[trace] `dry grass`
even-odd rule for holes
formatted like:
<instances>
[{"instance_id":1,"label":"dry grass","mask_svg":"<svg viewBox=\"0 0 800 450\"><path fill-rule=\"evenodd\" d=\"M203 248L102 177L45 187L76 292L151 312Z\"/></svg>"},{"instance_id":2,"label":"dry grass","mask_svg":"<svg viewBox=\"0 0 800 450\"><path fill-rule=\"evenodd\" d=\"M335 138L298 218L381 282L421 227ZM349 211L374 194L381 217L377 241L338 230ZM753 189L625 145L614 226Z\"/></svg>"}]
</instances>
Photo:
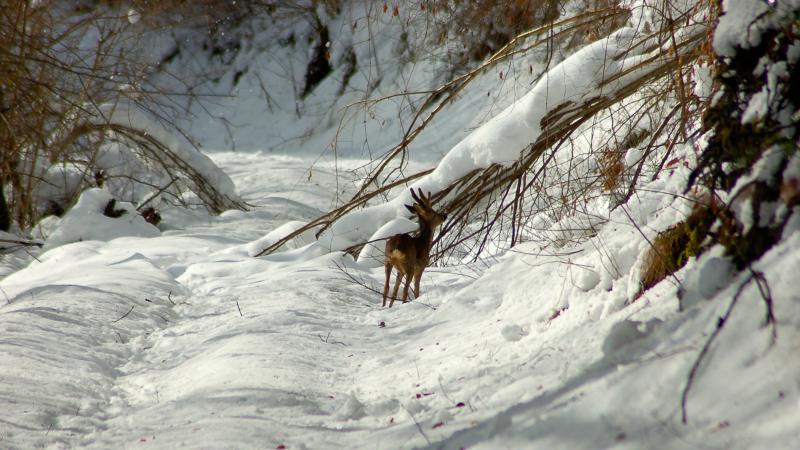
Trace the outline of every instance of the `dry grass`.
<instances>
[{"instance_id":1,"label":"dry grass","mask_svg":"<svg viewBox=\"0 0 800 450\"><path fill-rule=\"evenodd\" d=\"M624 158L625 153L617 149L604 148L600 153L598 160L601 179L601 186L603 191L608 192L613 192L619 187L622 181L622 176L625 169Z\"/></svg>"},{"instance_id":2,"label":"dry grass","mask_svg":"<svg viewBox=\"0 0 800 450\"><path fill-rule=\"evenodd\" d=\"M692 233L684 220L662 232L652 241L652 245L645 255L640 282L641 288L635 298L640 297L644 292L681 268L688 261L688 257L696 256L698 248L691 252L686 248L690 241Z\"/></svg>"},{"instance_id":3,"label":"dry grass","mask_svg":"<svg viewBox=\"0 0 800 450\"><path fill-rule=\"evenodd\" d=\"M691 258L700 254L709 243L705 241L710 232L711 227L718 218L724 216L718 202L714 201L708 203L697 203L688 217L659 234L653 241L645 256L641 272L640 282L641 288L633 299L638 299L643 293L684 266Z\"/></svg>"}]
</instances>

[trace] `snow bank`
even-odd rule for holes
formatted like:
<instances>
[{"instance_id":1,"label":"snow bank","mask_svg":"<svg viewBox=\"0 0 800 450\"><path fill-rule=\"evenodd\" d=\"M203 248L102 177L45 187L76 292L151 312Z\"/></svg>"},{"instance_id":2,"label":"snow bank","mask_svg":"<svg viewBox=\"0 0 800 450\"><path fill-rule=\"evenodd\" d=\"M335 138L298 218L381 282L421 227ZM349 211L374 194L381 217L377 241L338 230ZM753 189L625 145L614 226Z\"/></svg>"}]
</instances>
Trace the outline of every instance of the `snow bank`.
<instances>
[{"instance_id":1,"label":"snow bank","mask_svg":"<svg viewBox=\"0 0 800 450\"><path fill-rule=\"evenodd\" d=\"M431 269L423 279L422 298L396 308L380 308L380 294L361 287L382 286L383 269L370 269L340 253L310 254L319 247L300 248L262 258L251 258L245 250L267 227L281 225L286 203L270 203L267 211L240 212L185 223L159 237L77 242L50 250L26 268L1 281L0 339L0 420L3 424L3 445L10 448L343 448L470 448L593 449L599 447L661 448L728 447L756 441L770 448L797 448L800 361L793 357L800 328L796 275L800 269L800 234L796 229L752 267L768 279L779 327L777 343L770 345L770 329L763 326L764 308L756 283L749 284L698 376L688 401L689 425L680 424L680 393L695 357L747 274L736 277L725 287L707 285L719 267L692 260L677 276L701 270L694 284L698 300L679 312L678 287L667 279L633 303L628 302L639 254L648 247L645 240L686 214L684 201L662 192L678 192L689 171L680 166L645 188L625 205L635 224L619 208L593 239L546 255L534 242L523 243L488 267L467 266ZM298 160L294 172L281 180L291 188L308 167ZM249 166L254 177L262 168L231 153L226 164ZM336 184L329 179L316 193L329 196ZM261 187L280 182L262 177Z\"/></svg>"},{"instance_id":2,"label":"snow bank","mask_svg":"<svg viewBox=\"0 0 800 450\"><path fill-rule=\"evenodd\" d=\"M158 228L146 222L131 203L123 202L115 202L115 209L123 211L118 218L109 217L104 214L104 210L113 197L106 189L93 188L83 192L75 205L68 211L48 237L45 244L45 249L49 249L72 242L95 240L106 241L125 236L154 237L160 234Z\"/></svg>"},{"instance_id":3,"label":"snow bank","mask_svg":"<svg viewBox=\"0 0 800 450\"><path fill-rule=\"evenodd\" d=\"M119 105L102 105L100 109L101 115L96 121L99 125L110 124L116 124L131 128L150 136L166 147L170 154L157 157L158 162L165 165L166 170L174 171L185 175L185 181L195 193L207 204L214 208L218 208L219 212L229 209L241 209L244 205L236 192L235 187L230 177L217 167L210 158L180 139L163 125L150 118L146 113L135 108L126 108Z\"/></svg>"}]
</instances>

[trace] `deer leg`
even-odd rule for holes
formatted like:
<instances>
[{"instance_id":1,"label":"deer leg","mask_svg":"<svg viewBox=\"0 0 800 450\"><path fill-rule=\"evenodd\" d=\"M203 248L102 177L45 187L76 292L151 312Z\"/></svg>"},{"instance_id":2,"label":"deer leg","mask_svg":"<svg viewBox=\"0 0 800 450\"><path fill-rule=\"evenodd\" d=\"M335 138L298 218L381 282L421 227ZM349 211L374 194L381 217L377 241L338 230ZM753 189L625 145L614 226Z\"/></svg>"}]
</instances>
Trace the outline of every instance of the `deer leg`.
<instances>
[{"instance_id":1,"label":"deer leg","mask_svg":"<svg viewBox=\"0 0 800 450\"><path fill-rule=\"evenodd\" d=\"M415 299L419 298L420 294L420 283L422 274L424 270L424 268L423 268L418 271L415 272L414 277L414 293Z\"/></svg>"},{"instance_id":2,"label":"deer leg","mask_svg":"<svg viewBox=\"0 0 800 450\"><path fill-rule=\"evenodd\" d=\"M398 270L393 291L392 297L390 301L389 307L391 308L394 302L397 298L398 291L403 277L403 273Z\"/></svg>"},{"instance_id":3,"label":"deer leg","mask_svg":"<svg viewBox=\"0 0 800 450\"><path fill-rule=\"evenodd\" d=\"M385 263L385 282L383 292L383 298L382 307L386 307L387 296L389 288L390 279L392 267L391 263Z\"/></svg>"},{"instance_id":4,"label":"deer leg","mask_svg":"<svg viewBox=\"0 0 800 450\"><path fill-rule=\"evenodd\" d=\"M412 278L412 273L408 273L406 277L405 285L404 286L403 299L403 303L407 302L410 283Z\"/></svg>"}]
</instances>

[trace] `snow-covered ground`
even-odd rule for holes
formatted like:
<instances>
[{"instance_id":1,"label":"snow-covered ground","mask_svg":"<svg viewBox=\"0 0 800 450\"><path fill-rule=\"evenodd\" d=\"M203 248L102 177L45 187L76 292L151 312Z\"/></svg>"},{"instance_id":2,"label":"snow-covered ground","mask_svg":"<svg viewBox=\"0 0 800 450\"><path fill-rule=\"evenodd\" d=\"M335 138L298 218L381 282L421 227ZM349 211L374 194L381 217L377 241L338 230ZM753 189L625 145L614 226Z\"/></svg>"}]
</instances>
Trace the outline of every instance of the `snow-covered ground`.
<instances>
[{"instance_id":1,"label":"snow-covered ground","mask_svg":"<svg viewBox=\"0 0 800 450\"><path fill-rule=\"evenodd\" d=\"M298 226L348 199L366 162L397 142L413 108L400 102L400 113L380 103L341 129L336 115L373 81L360 72L340 98L336 71L296 110L290 89L272 91L274 105L259 97L254 72L279 85L291 71L264 53L240 55L253 63L231 99L220 99L213 114L226 114L240 130L228 137L218 123L191 122L189 128L235 185L238 198L252 206L249 211L229 210L218 216L165 206L160 231L129 211L115 220L101 213L111 194L90 189L64 218L39 225L50 237L43 251L17 272L22 256L3 261L0 283L0 448L242 448L448 448L594 449L599 448L800 448L800 288L800 220L789 221L781 241L747 271L735 275L715 248L634 300L648 239L685 217L691 206L681 196L690 168L675 164L613 211L601 200L589 206L609 216L595 222L592 237L569 235L569 223L552 224L546 235L562 244L545 246L533 240L473 264L430 267L423 278L420 299L381 309L383 268L335 250L365 239L401 211L407 190L344 218L318 242L304 235L272 255L254 258L259 251ZM485 72L412 147L412 168L430 168L439 158L446 162L420 184L436 191L466 170L515 159L519 148L537 138L539 118L563 100L594 94L596 73L623 70L626 60L607 66L599 57L619 52L613 40L595 42L560 66L555 56L550 76L535 84L542 66L535 53L508 63L513 69L498 89L498 66ZM396 70L379 67L386 81L373 97L421 86L432 67L407 63ZM714 338L697 369L683 409L682 399L694 365L709 339ZM379 58L396 59L393 41L377 41ZM674 149L686 166L695 159L692 146ZM766 297L773 303L776 326L766 325ZM342 139L335 158L327 144L340 131ZM367 43L366 30L353 28L352 40ZM399 33L388 24L369 33ZM342 14L338 29L350 29L349 16ZM639 159L633 148L625 161L630 167ZM629 30L614 37L630 39Z\"/></svg>"},{"instance_id":2,"label":"snow-covered ground","mask_svg":"<svg viewBox=\"0 0 800 450\"><path fill-rule=\"evenodd\" d=\"M793 279L800 270L800 233L795 232L753 268L765 272L774 301L778 338L772 345L756 283L749 282L689 393L687 426L681 423L681 392L695 358L743 280L679 313L675 286L666 281L627 306L624 276L607 284L585 273L601 252L618 261L630 260L628 244L638 232L630 223L617 217L594 241L545 257L523 243L481 274L468 267L433 268L423 279L423 296L417 301L389 309L380 308L380 295L352 282L352 277L377 288L382 284L382 269L364 268L339 252L304 259L283 253L260 259L249 257L248 244L287 220L310 217L331 198L336 179L322 169L309 182L307 160L223 153L214 158L238 182L244 199L262 205L251 212L230 212L218 217L182 217L186 227L151 237L79 242L55 248L30 265L0 282L5 301L0 310L1 379L0 440L3 448L343 448L794 448L800 444L800 362L795 357L800 339L800 300Z\"/></svg>"}]
</instances>

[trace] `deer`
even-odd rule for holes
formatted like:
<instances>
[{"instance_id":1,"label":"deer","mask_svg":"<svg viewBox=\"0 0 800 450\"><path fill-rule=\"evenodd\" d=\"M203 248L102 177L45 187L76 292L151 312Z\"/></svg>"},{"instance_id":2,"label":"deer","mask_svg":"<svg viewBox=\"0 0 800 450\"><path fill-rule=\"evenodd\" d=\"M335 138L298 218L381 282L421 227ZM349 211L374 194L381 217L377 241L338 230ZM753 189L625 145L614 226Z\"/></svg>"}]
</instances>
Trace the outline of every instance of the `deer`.
<instances>
[{"instance_id":1,"label":"deer","mask_svg":"<svg viewBox=\"0 0 800 450\"><path fill-rule=\"evenodd\" d=\"M383 293L383 307L386 306L392 268L397 268L397 273L394 288L389 305L390 309L397 298L398 290L402 280L405 276L405 283L402 302L407 302L410 283L413 277L414 283L414 294L417 299L420 294L420 282L423 272L429 263L434 230L447 219L447 215L435 211L432 206L430 191L426 197L420 188L416 194L412 188L411 193L415 202L412 206L404 205L407 209L418 217L419 223L419 229L415 236L407 233L394 235L388 239L385 245L385 281Z\"/></svg>"}]
</instances>

